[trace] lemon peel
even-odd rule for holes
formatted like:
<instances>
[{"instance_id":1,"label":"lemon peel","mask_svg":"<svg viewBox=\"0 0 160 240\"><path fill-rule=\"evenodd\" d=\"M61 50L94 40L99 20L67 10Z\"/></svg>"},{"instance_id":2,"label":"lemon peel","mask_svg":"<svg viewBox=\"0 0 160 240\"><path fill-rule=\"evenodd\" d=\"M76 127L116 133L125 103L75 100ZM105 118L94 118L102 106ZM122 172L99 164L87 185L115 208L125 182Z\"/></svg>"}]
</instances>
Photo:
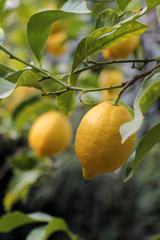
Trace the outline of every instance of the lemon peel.
<instances>
[{"instance_id":1,"label":"lemon peel","mask_svg":"<svg viewBox=\"0 0 160 240\"><path fill-rule=\"evenodd\" d=\"M127 160L133 148L135 142L135 138L136 134L134 134L127 139L122 145L121 140L121 136L119 130L121 125L132 120L132 117L128 111L124 106L116 106L109 102L105 101L97 105L88 111L85 115L81 121L76 133L75 148L76 154L78 158L82 165L83 177L87 180L89 180L97 176L97 175L115 171L117 169Z\"/></svg>"},{"instance_id":2,"label":"lemon peel","mask_svg":"<svg viewBox=\"0 0 160 240\"><path fill-rule=\"evenodd\" d=\"M69 145L71 141L72 135L72 127L70 122L64 115L57 111L50 111L38 117L31 127L28 138L29 144L36 152L38 156L51 156L59 154L66 150L66 149Z\"/></svg>"}]
</instances>

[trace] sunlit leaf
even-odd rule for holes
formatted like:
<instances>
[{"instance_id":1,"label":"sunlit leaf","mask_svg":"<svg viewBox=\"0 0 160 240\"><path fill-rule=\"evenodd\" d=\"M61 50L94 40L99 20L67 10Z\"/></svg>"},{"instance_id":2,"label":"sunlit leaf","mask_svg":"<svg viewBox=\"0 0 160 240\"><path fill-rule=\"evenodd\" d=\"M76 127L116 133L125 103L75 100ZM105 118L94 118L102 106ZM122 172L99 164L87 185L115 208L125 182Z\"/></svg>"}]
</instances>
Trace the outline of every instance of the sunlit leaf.
<instances>
[{"instance_id":1,"label":"sunlit leaf","mask_svg":"<svg viewBox=\"0 0 160 240\"><path fill-rule=\"evenodd\" d=\"M104 49L115 45L118 43L128 39L136 35L139 35L143 33L143 32L149 27L145 25L138 22L132 22L128 24L123 24L122 27L117 29L113 28L101 28L96 30L87 37L86 44L86 56L96 53Z\"/></svg>"},{"instance_id":2,"label":"sunlit leaf","mask_svg":"<svg viewBox=\"0 0 160 240\"><path fill-rule=\"evenodd\" d=\"M86 2L83 0L77 0L79 1L73 0L68 0L63 6L61 9L62 10L65 12L69 12L80 13L90 13L90 11L87 7Z\"/></svg>"},{"instance_id":3,"label":"sunlit leaf","mask_svg":"<svg viewBox=\"0 0 160 240\"><path fill-rule=\"evenodd\" d=\"M0 99L2 99L7 97L12 94L12 93L16 86L16 84L10 82L2 78L0 78Z\"/></svg>"},{"instance_id":4,"label":"sunlit leaf","mask_svg":"<svg viewBox=\"0 0 160 240\"><path fill-rule=\"evenodd\" d=\"M39 240L44 240L44 236L46 229L46 224L45 226L37 227L39 228L34 228L27 236L26 240L36 240L34 239Z\"/></svg>"},{"instance_id":5,"label":"sunlit leaf","mask_svg":"<svg viewBox=\"0 0 160 240\"><path fill-rule=\"evenodd\" d=\"M35 220L39 221L40 222L50 222L52 218L51 215L41 212L36 212L28 214L28 216Z\"/></svg>"},{"instance_id":6,"label":"sunlit leaf","mask_svg":"<svg viewBox=\"0 0 160 240\"><path fill-rule=\"evenodd\" d=\"M141 126L143 122L143 115L156 100L160 95L160 90L159 92L160 86L160 69L157 69L151 73L145 80L143 83L141 88L135 100L134 105L134 113L135 111L134 119L131 121L122 125L120 128L120 132L122 136L123 140L123 142L130 136L134 133L138 131Z\"/></svg>"},{"instance_id":7,"label":"sunlit leaf","mask_svg":"<svg viewBox=\"0 0 160 240\"><path fill-rule=\"evenodd\" d=\"M140 163L147 154L153 147L159 140L160 142L160 123L158 124L149 130L147 134L142 138L138 145L136 150L131 156L129 159L126 167L125 178L124 180L126 181L130 179L132 177Z\"/></svg>"},{"instance_id":8,"label":"sunlit leaf","mask_svg":"<svg viewBox=\"0 0 160 240\"><path fill-rule=\"evenodd\" d=\"M16 212L6 214L1 217L0 220L0 232L7 232L11 231L16 228L22 226L26 224L40 222L46 222L46 218L42 219L37 219L33 217L33 219L31 215L24 214L18 211L14 211Z\"/></svg>"}]
</instances>

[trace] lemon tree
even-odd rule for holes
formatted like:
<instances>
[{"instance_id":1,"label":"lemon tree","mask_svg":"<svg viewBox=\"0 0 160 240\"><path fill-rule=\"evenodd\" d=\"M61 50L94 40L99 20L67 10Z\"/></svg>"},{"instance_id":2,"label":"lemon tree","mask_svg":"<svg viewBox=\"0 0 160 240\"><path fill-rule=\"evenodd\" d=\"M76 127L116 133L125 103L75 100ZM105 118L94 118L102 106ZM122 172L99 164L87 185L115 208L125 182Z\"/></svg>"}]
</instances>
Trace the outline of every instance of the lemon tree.
<instances>
[{"instance_id":1,"label":"lemon tree","mask_svg":"<svg viewBox=\"0 0 160 240\"><path fill-rule=\"evenodd\" d=\"M149 127L144 131L144 119L151 106L160 97L160 57L158 51L152 50L152 43L146 51L145 39L148 34L156 32L150 22L146 24L146 18L154 11L159 14L159 0L134 1L130 0L122 0L95 2L80 0L54 1L54 6L52 1L18 1L14 3L3 0L0 3L1 22L0 27L0 96L1 104L0 119L1 123L0 133L10 139L25 142L22 150L16 150L7 162L13 173L5 193L4 202L5 209L9 211L17 201L27 201L31 188L62 169L74 160L81 162L83 177L88 180L92 179L99 175L115 171L127 161L124 181L128 180L133 176L142 160L160 139L158 118L154 119ZM70 239L82 239L70 231L64 220L42 215L46 219L45 226L36 228L29 234L27 239L47 239L54 231L63 230ZM0 231L8 232L21 225L33 222L43 222L39 216L37 221L31 216L16 213L2 217L0 221ZM3 228L6 224L4 219L10 219L10 227ZM138 138L140 129L147 134ZM135 140L136 132L138 136L137 142ZM158 44L157 37L154 42ZM133 105L133 110L129 105Z\"/></svg>"}]
</instances>

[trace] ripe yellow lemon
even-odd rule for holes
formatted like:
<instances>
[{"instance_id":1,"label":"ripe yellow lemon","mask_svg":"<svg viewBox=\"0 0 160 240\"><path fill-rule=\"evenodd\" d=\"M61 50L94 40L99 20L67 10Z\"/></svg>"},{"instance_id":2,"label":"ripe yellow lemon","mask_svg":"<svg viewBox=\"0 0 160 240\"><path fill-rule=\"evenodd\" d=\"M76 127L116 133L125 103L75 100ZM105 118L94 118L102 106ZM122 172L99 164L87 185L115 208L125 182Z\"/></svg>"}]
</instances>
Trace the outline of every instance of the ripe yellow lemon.
<instances>
[{"instance_id":1,"label":"ripe yellow lemon","mask_svg":"<svg viewBox=\"0 0 160 240\"><path fill-rule=\"evenodd\" d=\"M67 37L67 33L64 31L59 31L59 32L52 34L49 36L46 47L46 51L52 54L56 57L58 57L62 55L66 52L68 48L68 44L63 42L65 42L66 41Z\"/></svg>"},{"instance_id":2,"label":"ripe yellow lemon","mask_svg":"<svg viewBox=\"0 0 160 240\"><path fill-rule=\"evenodd\" d=\"M87 112L81 121L76 134L75 148L76 154L78 158L82 165L83 177L87 180L91 179L100 174L111 172L119 168L128 158L131 153L133 147L135 142L135 134L131 135L122 145L121 140L121 136L119 130L121 125L132 120L132 117L128 111L124 106L116 106L108 101L100 103Z\"/></svg>"},{"instance_id":3,"label":"ripe yellow lemon","mask_svg":"<svg viewBox=\"0 0 160 240\"><path fill-rule=\"evenodd\" d=\"M140 40L139 37L140 36L137 36L133 37L124 41L119 43L120 44L114 45L114 46L103 50L102 53L102 57L105 59L122 59L127 57L136 49L138 45Z\"/></svg>"},{"instance_id":4,"label":"ripe yellow lemon","mask_svg":"<svg viewBox=\"0 0 160 240\"><path fill-rule=\"evenodd\" d=\"M124 76L122 72L118 70L103 70L100 74L98 80L100 87L107 87L116 85L120 85L124 80ZM117 95L119 91L119 88L114 89L106 90L102 91L103 99L106 100L113 98L115 98Z\"/></svg>"},{"instance_id":5,"label":"ripe yellow lemon","mask_svg":"<svg viewBox=\"0 0 160 240\"><path fill-rule=\"evenodd\" d=\"M72 135L72 128L71 124L67 118L59 112L57 111L51 111L44 114L37 118L35 122L33 124L29 132L29 136L28 138L30 146L34 149L39 156L52 156L63 152L69 145L71 141Z\"/></svg>"}]
</instances>

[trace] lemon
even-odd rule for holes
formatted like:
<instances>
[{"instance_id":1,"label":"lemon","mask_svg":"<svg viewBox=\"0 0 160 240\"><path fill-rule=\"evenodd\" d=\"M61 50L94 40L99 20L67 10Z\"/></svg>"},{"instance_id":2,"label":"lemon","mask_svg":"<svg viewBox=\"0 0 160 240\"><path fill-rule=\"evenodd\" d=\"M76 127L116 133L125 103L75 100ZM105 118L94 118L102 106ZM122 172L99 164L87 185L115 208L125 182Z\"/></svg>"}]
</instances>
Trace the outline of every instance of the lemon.
<instances>
[{"instance_id":1,"label":"lemon","mask_svg":"<svg viewBox=\"0 0 160 240\"><path fill-rule=\"evenodd\" d=\"M124 80L124 76L122 72L118 70L103 70L100 74L98 80L100 87L107 87L116 85L120 85ZM113 98L115 98L119 91L119 88L114 89L106 90L102 91L103 99L106 100Z\"/></svg>"},{"instance_id":2,"label":"lemon","mask_svg":"<svg viewBox=\"0 0 160 240\"><path fill-rule=\"evenodd\" d=\"M66 41L67 37L67 33L64 31L60 31L50 35L48 39L46 47L46 51L52 54L57 57L61 56L62 55L66 52L68 48L68 44L63 42L65 42Z\"/></svg>"},{"instance_id":3,"label":"lemon","mask_svg":"<svg viewBox=\"0 0 160 240\"><path fill-rule=\"evenodd\" d=\"M102 57L105 59L110 59L108 58L115 59L122 59L127 57L136 49L138 45L140 40L139 37L140 36L136 36L134 37L133 37L124 41L119 43L120 44L114 45L114 46L103 50L102 53Z\"/></svg>"},{"instance_id":4,"label":"lemon","mask_svg":"<svg viewBox=\"0 0 160 240\"><path fill-rule=\"evenodd\" d=\"M66 149L69 145L71 141L72 135L72 127L70 121L63 115L60 112L56 111L50 111L38 117L31 127L28 138L30 146L34 149L39 156L52 156L61 153L66 150Z\"/></svg>"},{"instance_id":5,"label":"lemon","mask_svg":"<svg viewBox=\"0 0 160 240\"><path fill-rule=\"evenodd\" d=\"M100 174L112 172L120 167L128 158L131 153L133 147L135 142L135 134L131 135L122 145L121 140L121 136L119 130L121 125L132 120L132 117L128 111L124 106L115 106L110 102L105 101L97 105L87 112L81 121L76 134L75 147L76 154L78 158L82 165L83 177L87 180L91 179Z\"/></svg>"}]
</instances>

